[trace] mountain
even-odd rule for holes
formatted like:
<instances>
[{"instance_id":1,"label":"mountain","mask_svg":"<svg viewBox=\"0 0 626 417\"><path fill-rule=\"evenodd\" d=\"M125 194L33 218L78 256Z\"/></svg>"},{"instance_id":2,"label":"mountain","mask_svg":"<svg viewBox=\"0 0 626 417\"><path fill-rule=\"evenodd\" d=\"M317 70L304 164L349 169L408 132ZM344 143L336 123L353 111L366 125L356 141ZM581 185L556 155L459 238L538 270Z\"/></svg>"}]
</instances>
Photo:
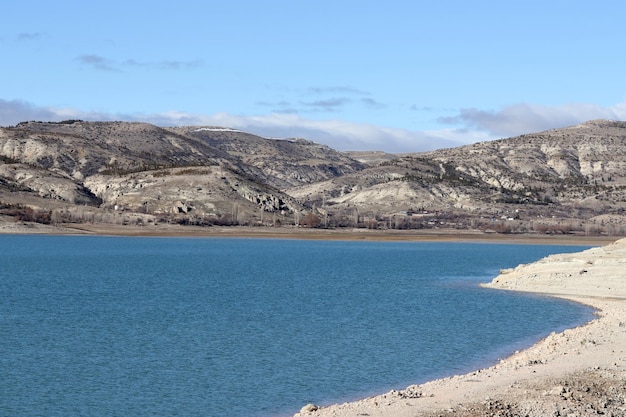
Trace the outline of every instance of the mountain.
<instances>
[{"instance_id":1,"label":"mountain","mask_svg":"<svg viewBox=\"0 0 626 417\"><path fill-rule=\"evenodd\" d=\"M327 146L303 139L269 139L232 129L216 128L178 127L167 130L196 139L230 155L238 160L241 169L245 169L256 178L276 188L283 188L298 185L318 182L326 179L357 172L366 166L345 154L335 151Z\"/></svg>"},{"instance_id":2,"label":"mountain","mask_svg":"<svg viewBox=\"0 0 626 417\"><path fill-rule=\"evenodd\" d=\"M458 226L459 221L466 226L488 228L490 224L496 229L506 231L530 231L532 222L557 230L593 228L613 223L621 230L626 199L626 123L598 120L571 127L524 135L517 137L422 153L405 155L359 172L315 184L296 187L286 190L291 195L310 204L318 204L338 210L353 207L371 217L378 218L382 214L395 216L394 222L409 223L406 227L423 227L432 222ZM494 222L503 218L523 221L504 223ZM406 216L406 212L414 213L409 220Z\"/></svg>"},{"instance_id":3,"label":"mountain","mask_svg":"<svg viewBox=\"0 0 626 417\"><path fill-rule=\"evenodd\" d=\"M133 221L157 221L168 220L209 224L253 224L269 217L262 214L269 212L292 217L306 210L302 204L280 190L281 186L307 183L361 170L363 164L325 146L301 139L279 141L221 128L162 128L143 123L109 122L84 122L77 119L58 123L26 122L0 129L0 202L11 210L23 204L39 211L54 211L51 216L64 221L98 220L103 221L132 217ZM126 216L118 215L122 209Z\"/></svg>"},{"instance_id":4,"label":"mountain","mask_svg":"<svg viewBox=\"0 0 626 417\"><path fill-rule=\"evenodd\" d=\"M36 218L40 221L84 221L138 223L172 221L187 224L304 224L308 226L394 228L471 228L502 232L597 233L621 234L626 230L626 122L595 120L575 126L430 152L398 155L375 152L343 153L305 139L270 139L223 127L181 127L163 128L143 123L111 122L89 122L70 120L58 123L28 122L0 129L0 208L6 214Z\"/></svg>"}]
</instances>

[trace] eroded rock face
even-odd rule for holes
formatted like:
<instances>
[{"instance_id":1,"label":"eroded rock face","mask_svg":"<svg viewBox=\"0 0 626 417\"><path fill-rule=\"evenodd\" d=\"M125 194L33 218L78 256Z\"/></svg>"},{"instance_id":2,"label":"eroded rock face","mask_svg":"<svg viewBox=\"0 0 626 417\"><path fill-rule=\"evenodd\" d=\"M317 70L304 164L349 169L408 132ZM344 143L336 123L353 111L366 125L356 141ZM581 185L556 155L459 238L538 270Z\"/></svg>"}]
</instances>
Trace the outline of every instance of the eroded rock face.
<instances>
[{"instance_id":1,"label":"eroded rock face","mask_svg":"<svg viewBox=\"0 0 626 417\"><path fill-rule=\"evenodd\" d=\"M233 218L262 217L264 212L293 214L290 222L297 223L298 216L311 212L339 225L373 225L377 227L428 227L443 224L431 214L448 216L447 224L453 227L470 227L468 221L460 222L453 217L473 218L482 227L491 227L487 222L524 220L526 230L537 220L555 218L554 227L566 219L577 219L576 227L582 230L581 223L590 221L598 228L608 225L616 230L626 224L621 219L626 208L626 122L594 121L571 127L431 152L398 156L377 153L353 154L360 162L346 154L304 139L277 140L264 138L227 128L203 127L162 128L143 123L67 121L59 123L26 122L10 128L0 128L0 192L15 197L15 192L27 193L40 199L37 204L45 208L45 200L110 208L115 205L139 212L183 217L203 214ZM499 224L499 228L510 229L509 225Z\"/></svg>"},{"instance_id":2,"label":"eroded rock face","mask_svg":"<svg viewBox=\"0 0 626 417\"><path fill-rule=\"evenodd\" d=\"M399 206L405 209L422 207L430 211L460 209L466 211L490 211L498 213L504 210L506 204L516 204L518 209L527 210L530 206L538 215L553 216L545 206L577 207L592 212L621 212L625 209L626 191L626 122L593 121L578 126L525 135L519 137L418 154L405 155L394 160L383 161L379 166L319 183L289 188L287 192L303 200L320 204L324 200L336 207L349 205L374 211L378 207Z\"/></svg>"},{"instance_id":3,"label":"eroded rock face","mask_svg":"<svg viewBox=\"0 0 626 417\"><path fill-rule=\"evenodd\" d=\"M99 205L101 201L88 189L81 184L63 175L23 164L0 164L0 179L3 179L6 187L15 190L34 194L45 199L58 200L72 204L81 205Z\"/></svg>"},{"instance_id":4,"label":"eroded rock face","mask_svg":"<svg viewBox=\"0 0 626 417\"><path fill-rule=\"evenodd\" d=\"M106 205L124 207L125 209L157 214L207 214L218 215L225 211L232 214L232 204L239 204L242 210L260 210L269 212L301 210L301 206L289 196L276 190L269 192L263 187L251 182L227 169L214 167L203 167L177 168L141 172L119 176L97 174L89 177L84 182Z\"/></svg>"},{"instance_id":5,"label":"eroded rock face","mask_svg":"<svg viewBox=\"0 0 626 417\"><path fill-rule=\"evenodd\" d=\"M470 173L477 178L491 184L501 185L511 189L518 189L528 187L529 183L546 183L562 180L572 180L572 182L597 181L601 183L613 182L618 185L626 184L626 122L592 121L577 126L524 135L514 138L481 143L453 149L431 152L426 155L434 160L451 163L461 171Z\"/></svg>"},{"instance_id":6,"label":"eroded rock face","mask_svg":"<svg viewBox=\"0 0 626 417\"><path fill-rule=\"evenodd\" d=\"M169 129L170 131L196 139L224 152L240 161L242 165L243 172L253 175L269 185L278 188L284 188L315 183L361 171L367 165L352 158L347 154L335 150L327 146L303 139L267 139L247 133L231 129L203 127L180 127Z\"/></svg>"},{"instance_id":7,"label":"eroded rock face","mask_svg":"<svg viewBox=\"0 0 626 417\"><path fill-rule=\"evenodd\" d=\"M205 137L198 137L142 123L96 122L69 121L61 123L26 122L12 128L0 128L0 163L4 162L0 171L0 186L10 192L31 193L42 198L38 205L45 206L45 199L61 200L71 204L102 205L103 209L117 206L129 210L177 215L196 214L232 215L234 205L238 216L244 217L255 211L288 211L301 210L301 205L291 198L263 181L258 168L242 163L239 157L212 146ZM270 141L258 137L259 142Z\"/></svg>"}]
</instances>

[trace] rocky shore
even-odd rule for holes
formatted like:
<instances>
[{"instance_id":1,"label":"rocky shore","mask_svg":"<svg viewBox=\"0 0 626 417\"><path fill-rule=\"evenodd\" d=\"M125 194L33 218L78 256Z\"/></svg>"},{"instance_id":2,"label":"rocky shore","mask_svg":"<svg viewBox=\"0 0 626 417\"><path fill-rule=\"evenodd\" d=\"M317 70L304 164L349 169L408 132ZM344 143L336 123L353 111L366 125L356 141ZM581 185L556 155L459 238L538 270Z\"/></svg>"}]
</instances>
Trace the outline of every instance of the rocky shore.
<instances>
[{"instance_id":1,"label":"rocky shore","mask_svg":"<svg viewBox=\"0 0 626 417\"><path fill-rule=\"evenodd\" d=\"M534 263L505 270L490 283L483 286L497 290L509 290L535 292L563 298L590 305L597 309L597 317L586 325L550 335L528 349L517 353L493 366L470 373L429 382L354 402L321 407L307 405L295 416L336 417L367 416L375 417L494 416L508 417L581 416L599 415L626 416L626 238L607 245L572 254L553 255Z\"/></svg>"}]
</instances>

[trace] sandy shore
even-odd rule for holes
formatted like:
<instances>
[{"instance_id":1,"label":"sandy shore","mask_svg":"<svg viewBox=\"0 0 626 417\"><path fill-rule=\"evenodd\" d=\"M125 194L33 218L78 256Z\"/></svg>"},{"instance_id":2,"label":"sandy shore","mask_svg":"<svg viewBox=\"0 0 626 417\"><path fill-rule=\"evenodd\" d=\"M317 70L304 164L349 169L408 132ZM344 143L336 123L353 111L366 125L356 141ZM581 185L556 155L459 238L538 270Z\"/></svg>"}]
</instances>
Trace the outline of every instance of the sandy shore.
<instances>
[{"instance_id":1,"label":"sandy shore","mask_svg":"<svg viewBox=\"0 0 626 417\"><path fill-rule=\"evenodd\" d=\"M626 416L626 238L608 245L573 254L553 255L537 262L504 271L490 283L484 285L489 288L543 293L587 304L597 309L597 318L583 326L553 334L526 350L519 352L491 367L466 374L438 380L354 402L329 406L308 412L304 409L295 416L337 417L358 416L384 417L453 416L574 416L604 415Z\"/></svg>"}]
</instances>

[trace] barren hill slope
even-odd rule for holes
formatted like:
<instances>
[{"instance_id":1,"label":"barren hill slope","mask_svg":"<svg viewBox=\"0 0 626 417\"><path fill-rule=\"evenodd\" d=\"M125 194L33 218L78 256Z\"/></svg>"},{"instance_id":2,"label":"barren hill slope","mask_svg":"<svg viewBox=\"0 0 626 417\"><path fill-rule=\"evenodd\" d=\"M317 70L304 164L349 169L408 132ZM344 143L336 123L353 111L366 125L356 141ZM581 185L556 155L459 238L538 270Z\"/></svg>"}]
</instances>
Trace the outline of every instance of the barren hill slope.
<instances>
[{"instance_id":1,"label":"barren hill slope","mask_svg":"<svg viewBox=\"0 0 626 417\"><path fill-rule=\"evenodd\" d=\"M316 184L290 188L288 193L310 204L336 211L344 211L356 208L366 217L379 219L408 212L429 212L427 223L432 221L432 212L446 212L445 217L466 217L490 219L525 217L527 225L534 218L576 219L580 224L601 214L606 216L600 222L608 218L623 225L622 215L626 206L626 123L600 120L562 129L557 129L506 139L423 153L405 155L359 172Z\"/></svg>"},{"instance_id":2,"label":"barren hill slope","mask_svg":"<svg viewBox=\"0 0 626 417\"><path fill-rule=\"evenodd\" d=\"M0 129L0 209L10 214L28 208L60 221L79 221L84 218L119 219L132 213L135 220L209 224L266 224L271 216L271 223L299 224L305 219L308 226L397 228L452 227L514 232L535 231L601 233L622 233L626 231L626 122L595 120L576 126L454 148L423 153L392 155L378 152L344 153L305 139L274 140L231 129L216 127L187 127L163 128L143 123L68 121L57 123L27 122Z\"/></svg>"},{"instance_id":3,"label":"barren hill slope","mask_svg":"<svg viewBox=\"0 0 626 417\"><path fill-rule=\"evenodd\" d=\"M364 164L350 157L327 146L303 139L270 139L231 129L204 127L177 127L168 130L199 140L236 158L241 161L241 166L246 166L249 170L257 168L253 173L256 177L277 188L282 188L313 183L360 171L365 168Z\"/></svg>"},{"instance_id":4,"label":"barren hill slope","mask_svg":"<svg viewBox=\"0 0 626 417\"><path fill-rule=\"evenodd\" d=\"M81 179L102 171L127 172L163 166L214 165L225 162L228 156L202 142L169 132L161 128L144 123L67 121L59 123L25 122L13 127L0 129L0 154L6 158L50 170L64 172L74 178Z\"/></svg>"},{"instance_id":5,"label":"barren hill slope","mask_svg":"<svg viewBox=\"0 0 626 417\"><path fill-rule=\"evenodd\" d=\"M218 222L223 224L246 223L264 218L262 212L268 212L294 215L304 210L300 203L279 190L279 186L317 181L362 169L362 164L330 148L306 140L278 141L221 128L163 128L143 123L109 122L84 122L77 119L58 123L25 122L13 127L0 128L0 203L11 206L22 204L48 211L60 207L86 204L99 209L118 208L138 213L175 216L179 221Z\"/></svg>"},{"instance_id":6,"label":"barren hill slope","mask_svg":"<svg viewBox=\"0 0 626 417\"><path fill-rule=\"evenodd\" d=\"M435 161L453 164L457 170L495 186L515 190L527 188L532 183L552 183L570 180L574 183L592 182L596 181L600 184L622 185L626 183L626 122L596 120L575 126L519 136L514 138L479 143L458 148L434 151L423 155Z\"/></svg>"}]
</instances>

